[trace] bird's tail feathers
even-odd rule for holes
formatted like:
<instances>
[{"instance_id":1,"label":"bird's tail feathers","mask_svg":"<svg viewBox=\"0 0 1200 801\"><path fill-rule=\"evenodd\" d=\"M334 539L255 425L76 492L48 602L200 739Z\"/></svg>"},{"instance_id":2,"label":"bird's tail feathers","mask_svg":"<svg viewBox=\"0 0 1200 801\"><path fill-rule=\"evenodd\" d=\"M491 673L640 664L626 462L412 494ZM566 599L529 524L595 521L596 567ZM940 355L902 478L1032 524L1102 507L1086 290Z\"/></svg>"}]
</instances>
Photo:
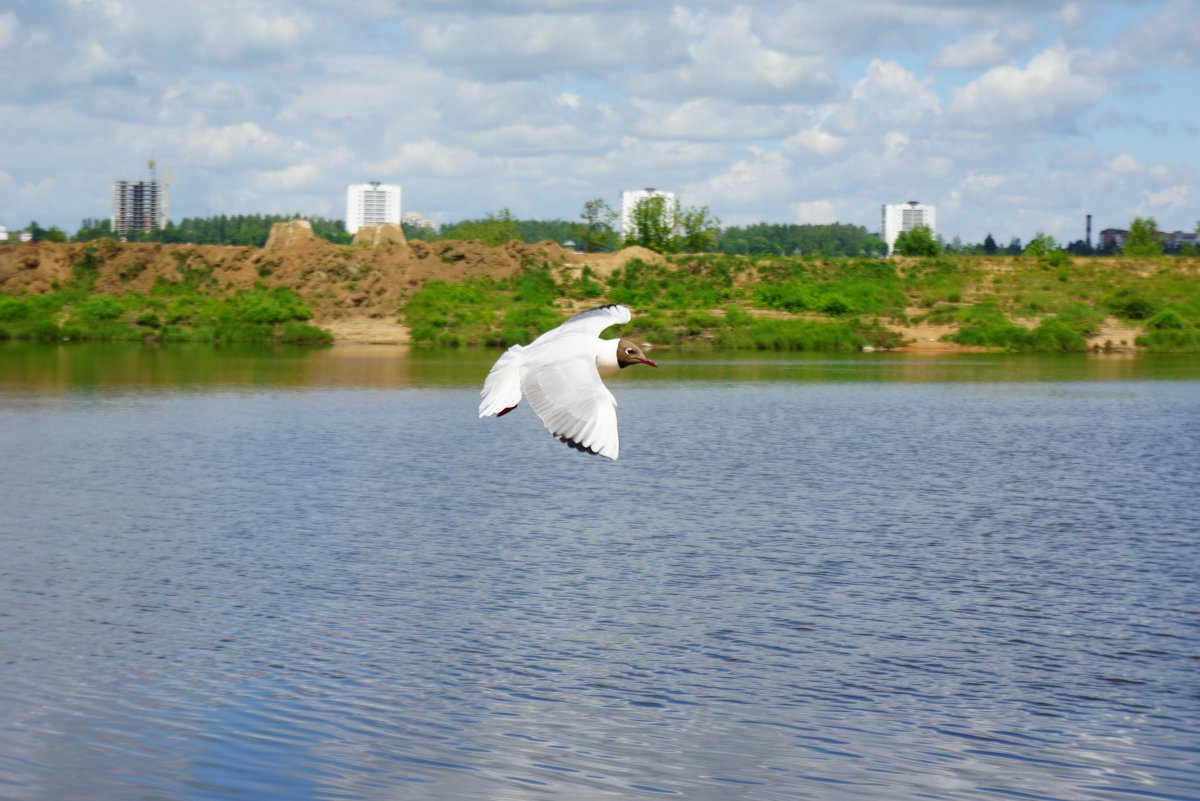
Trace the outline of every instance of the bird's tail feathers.
<instances>
[{"instance_id":1,"label":"bird's tail feathers","mask_svg":"<svg viewBox=\"0 0 1200 801\"><path fill-rule=\"evenodd\" d=\"M501 356L493 366L485 380L481 395L479 414L481 418L493 415L502 415L516 406L522 398L520 370L520 353L523 349L521 345L514 345Z\"/></svg>"}]
</instances>

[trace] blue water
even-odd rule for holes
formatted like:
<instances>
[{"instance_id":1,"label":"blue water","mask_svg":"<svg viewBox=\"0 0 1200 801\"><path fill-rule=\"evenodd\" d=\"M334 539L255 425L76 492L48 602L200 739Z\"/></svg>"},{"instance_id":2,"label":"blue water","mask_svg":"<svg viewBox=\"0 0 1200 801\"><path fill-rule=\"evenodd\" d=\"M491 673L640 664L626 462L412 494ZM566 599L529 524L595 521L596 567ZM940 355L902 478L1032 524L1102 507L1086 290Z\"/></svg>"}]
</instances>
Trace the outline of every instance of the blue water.
<instances>
[{"instance_id":1,"label":"blue water","mask_svg":"<svg viewBox=\"0 0 1200 801\"><path fill-rule=\"evenodd\" d=\"M1078 362L781 360L746 373L734 362L698 359L609 381L620 403L622 458L615 463L571 451L547 435L526 407L500 420L476 420L478 364L391 363L396 357L320 358L218 355L189 371L117 350L140 367L21 366L0 374L0 799L582 799L683 797L701 799L1200 799L1200 381L1195 374L1123 378L1079 374Z\"/></svg>"}]
</instances>

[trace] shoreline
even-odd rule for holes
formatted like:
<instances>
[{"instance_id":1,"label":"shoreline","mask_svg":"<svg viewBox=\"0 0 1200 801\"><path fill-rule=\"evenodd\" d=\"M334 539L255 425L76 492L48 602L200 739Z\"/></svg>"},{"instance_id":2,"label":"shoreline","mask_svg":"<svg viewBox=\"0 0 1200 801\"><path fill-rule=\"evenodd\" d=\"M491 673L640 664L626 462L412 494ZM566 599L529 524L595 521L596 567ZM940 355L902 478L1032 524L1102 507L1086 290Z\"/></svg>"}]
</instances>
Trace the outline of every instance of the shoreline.
<instances>
[{"instance_id":1,"label":"shoreline","mask_svg":"<svg viewBox=\"0 0 1200 801\"><path fill-rule=\"evenodd\" d=\"M334 338L333 345L344 347L368 347L372 346L407 347L412 345L408 327L394 319L365 316L311 321L316 325L328 331ZM940 354L1003 353L1003 349L941 341L940 337L955 330L952 325L921 325L896 328L909 342L894 348L865 351L873 352ZM1089 338L1087 350L1079 353L1092 354L1136 354L1142 350L1128 344L1114 345L1106 350L1104 342L1131 342L1137 330L1113 323L1104 326L1096 336Z\"/></svg>"}]
</instances>

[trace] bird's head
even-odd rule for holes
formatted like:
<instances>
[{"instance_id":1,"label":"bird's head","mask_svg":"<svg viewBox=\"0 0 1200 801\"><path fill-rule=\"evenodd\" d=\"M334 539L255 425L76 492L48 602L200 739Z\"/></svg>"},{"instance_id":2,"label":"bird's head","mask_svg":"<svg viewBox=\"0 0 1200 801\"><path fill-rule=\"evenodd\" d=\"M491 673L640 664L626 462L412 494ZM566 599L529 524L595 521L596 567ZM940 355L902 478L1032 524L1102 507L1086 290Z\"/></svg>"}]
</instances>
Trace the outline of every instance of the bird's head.
<instances>
[{"instance_id":1,"label":"bird's head","mask_svg":"<svg viewBox=\"0 0 1200 801\"><path fill-rule=\"evenodd\" d=\"M657 363L647 357L638 345L627 339L620 339L618 343L617 352L617 359L619 367L623 369L634 364L645 364L652 367L658 367Z\"/></svg>"}]
</instances>

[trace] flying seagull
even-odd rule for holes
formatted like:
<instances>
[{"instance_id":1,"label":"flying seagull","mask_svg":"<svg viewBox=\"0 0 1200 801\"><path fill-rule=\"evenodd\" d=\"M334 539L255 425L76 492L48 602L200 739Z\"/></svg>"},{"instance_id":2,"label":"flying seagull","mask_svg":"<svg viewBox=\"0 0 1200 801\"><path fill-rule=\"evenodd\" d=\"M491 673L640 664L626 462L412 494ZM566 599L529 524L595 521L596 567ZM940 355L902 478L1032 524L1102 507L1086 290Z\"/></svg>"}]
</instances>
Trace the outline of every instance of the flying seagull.
<instances>
[{"instance_id":1,"label":"flying seagull","mask_svg":"<svg viewBox=\"0 0 1200 801\"><path fill-rule=\"evenodd\" d=\"M628 339L600 339L601 332L610 326L629 322L632 314L627 307L613 304L581 312L559 326L544 333L527 346L514 345L497 360L486 378L481 393L479 417L502 416L513 410L524 396L552 435L576 450L598 454L614 460L618 459L619 443L615 399L601 379L634 364L658 365L644 355L640 347Z\"/></svg>"}]
</instances>

